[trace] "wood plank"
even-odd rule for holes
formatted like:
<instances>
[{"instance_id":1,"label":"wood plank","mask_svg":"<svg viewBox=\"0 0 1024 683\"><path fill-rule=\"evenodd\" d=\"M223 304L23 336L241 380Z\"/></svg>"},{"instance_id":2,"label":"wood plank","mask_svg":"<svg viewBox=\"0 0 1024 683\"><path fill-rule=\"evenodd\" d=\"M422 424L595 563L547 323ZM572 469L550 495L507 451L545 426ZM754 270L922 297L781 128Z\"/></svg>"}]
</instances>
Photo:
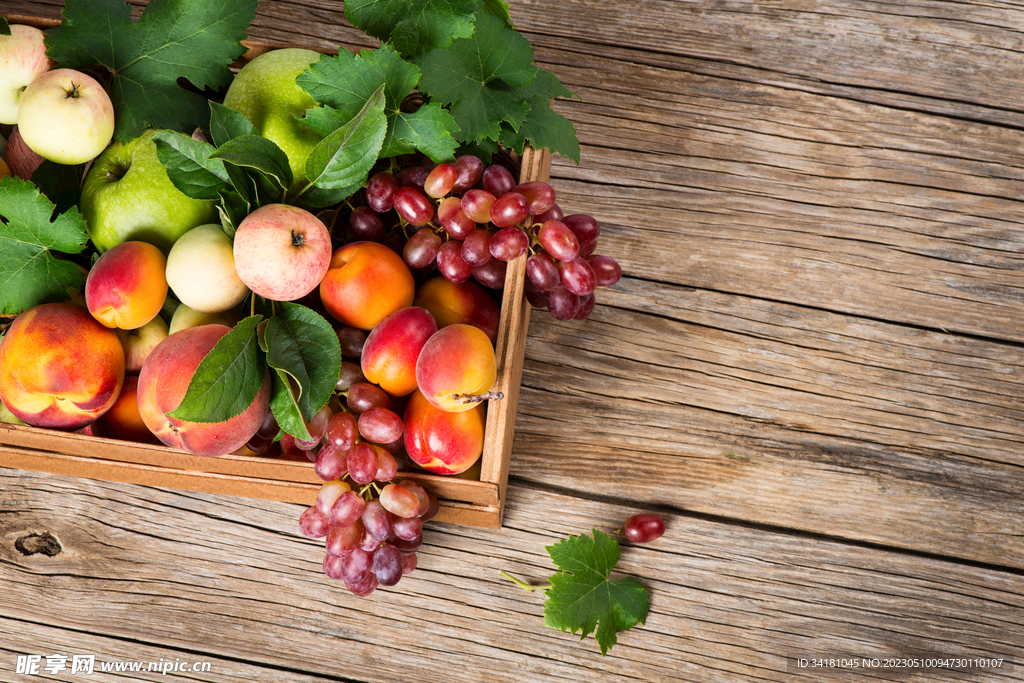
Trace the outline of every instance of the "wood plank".
<instances>
[{"instance_id":1,"label":"wood plank","mask_svg":"<svg viewBox=\"0 0 1024 683\"><path fill-rule=\"evenodd\" d=\"M1020 28L1024 23L1024 9L1018 3L971 1L917 0L909 4L866 0L836 0L826 3L788 0L766 4L724 0L705 2L644 1L642 11L623 11L621 7L592 0L576 0L554 4L528 0L510 4L518 28L527 33L534 44L562 45L561 52L621 55L620 48L627 47L630 62L679 68L880 104L1018 127L1024 126L1024 113L1018 105L1024 86L1016 76L1024 67Z\"/></svg>"},{"instance_id":2,"label":"wood plank","mask_svg":"<svg viewBox=\"0 0 1024 683\"><path fill-rule=\"evenodd\" d=\"M1024 152L1016 129L930 115L664 68L656 69L614 56L559 53L553 69L584 101L555 104L575 124L584 148L580 167L557 157L551 173L561 206L568 212L592 213L603 225L599 250L618 259L627 274L646 279L758 297L967 334L1022 342L1024 331L1016 322L1024 311L1024 208L1018 199L1024 192Z\"/></svg>"},{"instance_id":3,"label":"wood plank","mask_svg":"<svg viewBox=\"0 0 1024 683\"><path fill-rule=\"evenodd\" d=\"M511 470L513 477L547 485L681 507L710 514L1024 568L1024 528L1019 501L1024 488L1024 348L780 304L626 279L604 296L588 322L559 324L546 313L533 312Z\"/></svg>"},{"instance_id":4,"label":"wood plank","mask_svg":"<svg viewBox=\"0 0 1024 683\"><path fill-rule=\"evenodd\" d=\"M823 5L802 0L755 4L725 0L713 2L644 1L642 14L591 0L574 0L556 3L516 0L509 5L515 25L537 46L560 45L569 53L612 54L643 39L642 50L632 50L629 62L685 69L902 108L956 116L1019 127L1024 126L1024 112L1012 104L1021 100L1022 83L1015 77L1023 57L1018 28L1024 24L1024 8L1012 3L919 0L913 3L856 0L836 1ZM301 4L275 0L263 0L249 36L253 38L329 50L344 42L373 47L376 43L346 23L341 4L333 0L304 0ZM59 17L64 3L59 0L8 0L3 11ZM146 0L131 0L137 17Z\"/></svg>"},{"instance_id":5,"label":"wood plank","mask_svg":"<svg viewBox=\"0 0 1024 683\"><path fill-rule=\"evenodd\" d=\"M109 680L112 676L118 681L165 681L172 677L176 680L223 682L316 683L322 681L339 681L336 677L324 678L300 671L264 667L241 661L219 658L207 654L150 645L133 639L109 638L82 632L74 628L62 629L45 623L46 615L35 615L40 621L24 621L0 617L0 632L5 636L0 641L0 677L4 680L38 680L55 681ZM33 675L16 675L18 656L41 655L39 674ZM75 655L95 656L92 676L81 669L72 675L71 670ZM47 660L48 655L65 655L67 669L54 673L46 668L51 662L56 667L56 660ZM139 662L139 671L133 672L127 669ZM102 672L103 662L111 668L111 673ZM125 667L122 671L113 673L118 666Z\"/></svg>"},{"instance_id":6,"label":"wood plank","mask_svg":"<svg viewBox=\"0 0 1024 683\"><path fill-rule=\"evenodd\" d=\"M433 680L440 666L450 681L720 681L823 680L791 673L786 657L841 652L863 656L918 653L1012 656L1020 667L1024 638L1018 626L1024 603L1024 575L747 526L723 524L666 510L669 531L653 545L626 547L617 570L638 577L650 590L653 605L646 625L620 635L619 644L604 658L594 642L542 626L542 596L525 593L498 575L503 569L530 581L542 581L553 568L544 548L566 536L599 528L611 534L635 508L510 485L504 530L492 531L431 523L418 568L395 588L361 600L349 596L319 574L320 548L293 533L297 506L202 494L183 494L128 485L118 486L51 475L0 470L0 578L6 586L2 617L170 650L287 669L299 666L317 676L351 676L364 681ZM23 555L12 547L17 537L49 530L63 547L57 555ZM1017 674L917 672L906 680L1006 681ZM841 680L878 680L875 674L855 672ZM311 657L311 653L344 652L344 657Z\"/></svg>"}]
</instances>

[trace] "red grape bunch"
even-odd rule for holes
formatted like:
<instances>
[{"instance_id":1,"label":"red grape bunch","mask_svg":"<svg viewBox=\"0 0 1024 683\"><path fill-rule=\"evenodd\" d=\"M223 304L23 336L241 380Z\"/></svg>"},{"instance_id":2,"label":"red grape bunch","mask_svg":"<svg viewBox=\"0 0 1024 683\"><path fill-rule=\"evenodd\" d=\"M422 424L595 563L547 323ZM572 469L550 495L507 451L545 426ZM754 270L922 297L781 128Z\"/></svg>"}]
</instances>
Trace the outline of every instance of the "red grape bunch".
<instances>
[{"instance_id":1,"label":"red grape bunch","mask_svg":"<svg viewBox=\"0 0 1024 683\"><path fill-rule=\"evenodd\" d=\"M565 215L557 204L554 190L548 183L536 181L517 184L511 171L497 163L486 165L477 157L469 154L457 157L450 163L433 164L428 160L395 173L387 170L375 173L368 179L364 193L365 204L354 209L349 218L349 228L357 238L385 242L388 223L398 223L404 233L396 249L416 273L435 267L446 279L459 284L471 278L492 289L503 289L508 261L527 254L525 294L532 306L547 309L557 320L585 319L595 307L595 288L613 285L621 278L621 268L613 258L595 253L600 227L594 218L585 214Z\"/></svg>"},{"instance_id":2,"label":"red grape bunch","mask_svg":"<svg viewBox=\"0 0 1024 683\"><path fill-rule=\"evenodd\" d=\"M356 596L365 597L381 586L392 586L417 566L416 551L423 542L422 524L435 516L440 506L437 497L412 480L395 481L400 465L394 454L403 449L404 424L400 403L407 397L392 397L377 385L366 380L358 360L367 336L360 330L344 326L337 329L343 357L334 399L313 416L306 428L313 440L299 440L284 432L279 445L284 456L312 460L316 474L324 481L314 504L299 516L299 531L309 539L324 539L326 551L322 569L329 578L339 580ZM255 453L268 452L279 427L272 413L247 446Z\"/></svg>"}]
</instances>

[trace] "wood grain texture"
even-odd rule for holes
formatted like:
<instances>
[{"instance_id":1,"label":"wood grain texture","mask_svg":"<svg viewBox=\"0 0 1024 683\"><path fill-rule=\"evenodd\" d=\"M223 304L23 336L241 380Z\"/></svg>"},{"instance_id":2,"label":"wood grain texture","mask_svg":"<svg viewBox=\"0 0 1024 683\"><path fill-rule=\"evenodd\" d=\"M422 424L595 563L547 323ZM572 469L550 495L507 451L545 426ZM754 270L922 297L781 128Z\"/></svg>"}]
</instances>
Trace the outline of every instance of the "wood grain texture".
<instances>
[{"instance_id":1,"label":"wood grain texture","mask_svg":"<svg viewBox=\"0 0 1024 683\"><path fill-rule=\"evenodd\" d=\"M380 591L370 600L353 599L317 572L321 549L294 533L296 506L127 486L0 470L0 538L0 576L5 586L5 615L8 619L89 633L110 641L132 640L145 651L180 651L214 659L242 658L255 665L370 681L434 681L440 666L450 681L712 681L817 680L789 672L788 656L846 652L859 655L927 653L1019 656L1024 646L1017 619L1024 604L1023 576L878 549L669 514L667 535L648 546L626 546L616 571L640 578L653 596L647 625L619 635L619 644L604 658L593 641L543 627L543 597L522 591L498 575L503 569L532 582L542 582L553 569L544 547L568 535L596 528L611 534L636 509L512 485L502 531L432 524L416 572L403 579L400 591ZM14 537L46 529L58 538L64 550L52 557L19 554L12 546ZM1012 675L950 673L945 676L911 674L907 680L1012 681ZM309 655L338 651L339 657ZM126 643L116 654L132 654ZM867 674L849 680L878 680Z\"/></svg>"},{"instance_id":2,"label":"wood grain texture","mask_svg":"<svg viewBox=\"0 0 1024 683\"><path fill-rule=\"evenodd\" d=\"M233 682L314 683L342 680L334 677L325 678L302 671L287 670L216 657L204 652L180 650L146 644L144 634L132 633L113 638L86 633L73 628L67 629L52 626L45 622L45 615L36 614L33 621L0 618L0 679L7 681L40 680L74 683L85 680L148 681L180 680L184 681ZM39 673L34 676L16 674L18 656L37 655L42 657L39 666ZM82 670L71 673L75 655L95 655L92 675ZM47 669L50 655L64 655L66 669ZM115 673L103 673L102 664L107 663L112 672L120 665L123 671ZM138 662L138 671L129 670Z\"/></svg>"},{"instance_id":3,"label":"wood grain texture","mask_svg":"<svg viewBox=\"0 0 1024 683\"><path fill-rule=\"evenodd\" d=\"M319 545L294 535L298 506L0 470L0 631L21 623L26 634L9 651L38 637L57 648L87 637L108 652L201 653L257 680L317 679L496 681L1024 681L1024 525L1020 502L1024 493L1024 203L1024 6L1017 2L656 0L621 4L514 0L511 17L534 45L538 61L581 98L554 103L580 133L581 165L556 157L550 172L563 209L594 214L603 227L600 250L620 260L626 274L586 322L556 323L544 312L531 313L503 530L431 525L418 571L370 600L356 601L321 576ZM652 593L652 615L602 659L594 642L544 628L542 596L521 592L496 574L502 569L539 583L552 568L544 547L569 534L616 529L630 513L650 508L667 516L668 533L651 546L624 549L620 570L639 577ZM372 46L348 25L336 0L264 0L249 37L326 49L345 43ZM981 672L803 672L791 669L787 655L1004 654L1015 669ZM54 557L17 552L16 539L49 530L63 546ZM1 10L60 16L58 0L7 0ZM342 653L342 660L309 657L309 650Z\"/></svg>"},{"instance_id":4,"label":"wood grain texture","mask_svg":"<svg viewBox=\"0 0 1024 683\"><path fill-rule=\"evenodd\" d=\"M1024 430L1020 401L1024 356L1018 347L715 293L624 279L584 325L565 325L537 312L532 320L512 464L513 476L567 489L597 491L631 500L647 500L721 516L819 532L1023 568L1021 501Z\"/></svg>"}]
</instances>

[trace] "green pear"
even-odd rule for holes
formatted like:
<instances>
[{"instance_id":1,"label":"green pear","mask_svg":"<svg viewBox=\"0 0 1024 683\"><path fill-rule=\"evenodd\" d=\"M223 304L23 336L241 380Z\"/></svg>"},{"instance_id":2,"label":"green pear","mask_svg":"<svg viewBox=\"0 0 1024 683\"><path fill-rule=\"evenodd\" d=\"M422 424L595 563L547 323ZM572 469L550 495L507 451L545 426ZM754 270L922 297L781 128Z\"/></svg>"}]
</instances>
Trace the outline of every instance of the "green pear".
<instances>
[{"instance_id":1,"label":"green pear","mask_svg":"<svg viewBox=\"0 0 1024 683\"><path fill-rule=\"evenodd\" d=\"M258 56L244 66L234 78L225 96L224 105L241 113L249 119L263 137L276 143L286 154L293 176L292 190L306 186L305 164L309 153L323 138L300 120L306 110L316 106L315 100L296 83L297 76L309 68L311 64L318 61L321 55L315 51L299 48L283 48L270 51Z\"/></svg>"},{"instance_id":2,"label":"green pear","mask_svg":"<svg viewBox=\"0 0 1024 683\"><path fill-rule=\"evenodd\" d=\"M150 128L139 137L126 143L114 143L95 159L84 180L79 208L86 221L90 237L100 254L125 241L137 240L151 243L167 254L176 240L194 227L219 220L215 202L192 199L175 188L157 156L156 145L152 138L158 131Z\"/></svg>"}]
</instances>

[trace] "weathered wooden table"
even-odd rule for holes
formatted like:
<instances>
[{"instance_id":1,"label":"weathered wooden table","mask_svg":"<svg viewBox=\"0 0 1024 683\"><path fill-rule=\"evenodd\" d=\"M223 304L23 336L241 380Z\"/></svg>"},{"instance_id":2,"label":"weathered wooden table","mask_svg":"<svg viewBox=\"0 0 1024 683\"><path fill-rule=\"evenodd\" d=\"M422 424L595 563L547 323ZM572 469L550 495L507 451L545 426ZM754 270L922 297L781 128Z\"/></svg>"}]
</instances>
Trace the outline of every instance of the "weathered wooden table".
<instances>
[{"instance_id":1,"label":"weathered wooden table","mask_svg":"<svg viewBox=\"0 0 1024 683\"><path fill-rule=\"evenodd\" d=\"M498 531L431 524L417 570L394 589L356 600L321 574L322 548L296 534L297 506L0 469L0 679L12 682L18 654L94 653L105 659L210 661L210 672L175 676L209 681L555 681L1024 680L1024 4L1009 2L739 1L513 2L511 13L538 58L582 99L555 105L575 124L584 149L580 166L556 158L552 180L564 209L596 215L603 225L602 250L621 260L625 274L586 322L557 323L546 313L532 313L504 527ZM544 546L593 528L611 533L638 511L657 511L669 521L666 536L649 546L625 546L619 568L651 591L651 616L602 658L595 642L543 627L543 595L525 593L498 575L501 569L539 583L554 569ZM333 0L263 1L251 37L325 49L359 41ZM1001 669L882 668L891 657L1004 658ZM55 0L4 0L0 10L56 17L62 8ZM797 658L856 657L856 669L802 668ZM52 556L17 541L47 530L60 541ZM115 680L164 680L142 673Z\"/></svg>"}]
</instances>

